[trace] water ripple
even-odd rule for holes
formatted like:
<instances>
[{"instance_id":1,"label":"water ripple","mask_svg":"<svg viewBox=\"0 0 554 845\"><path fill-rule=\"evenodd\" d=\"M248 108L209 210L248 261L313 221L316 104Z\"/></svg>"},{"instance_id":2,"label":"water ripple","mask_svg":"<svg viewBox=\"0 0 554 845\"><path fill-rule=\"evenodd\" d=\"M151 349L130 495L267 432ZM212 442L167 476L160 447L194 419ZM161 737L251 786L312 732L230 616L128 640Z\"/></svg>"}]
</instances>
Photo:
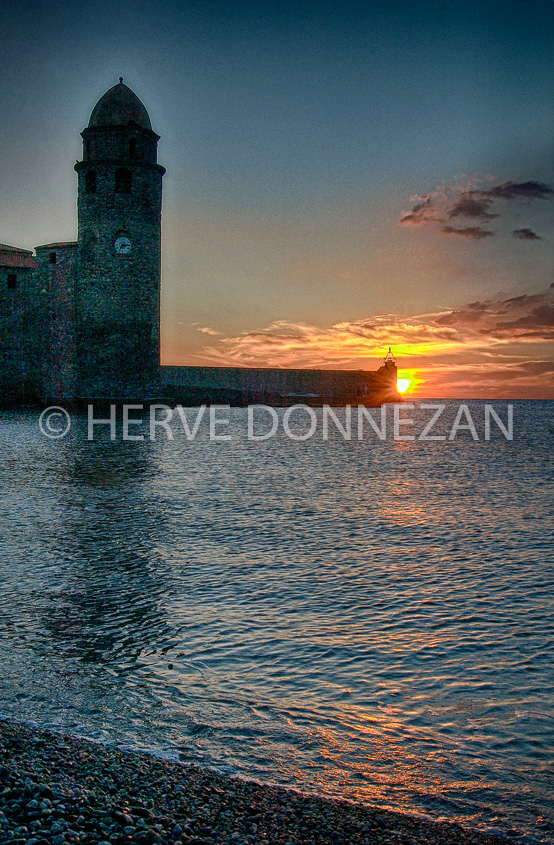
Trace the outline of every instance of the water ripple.
<instances>
[{"instance_id":1,"label":"water ripple","mask_svg":"<svg viewBox=\"0 0 554 845\"><path fill-rule=\"evenodd\" d=\"M143 748L253 778L462 821L473 826L514 827L547 843L552 832L544 818L552 802L552 574L549 428L553 411L546 402L515 404L516 438L476 442L462 438L450 443L345 442L341 438L295 443L279 438L254 444L240 438L226 444L177 439L171 443L87 442L80 420L67 441L43 442L32 414L0 413L0 579L0 640L3 668L0 678L0 714L39 722L128 747ZM231 412L243 431L245 410Z\"/></svg>"}]
</instances>

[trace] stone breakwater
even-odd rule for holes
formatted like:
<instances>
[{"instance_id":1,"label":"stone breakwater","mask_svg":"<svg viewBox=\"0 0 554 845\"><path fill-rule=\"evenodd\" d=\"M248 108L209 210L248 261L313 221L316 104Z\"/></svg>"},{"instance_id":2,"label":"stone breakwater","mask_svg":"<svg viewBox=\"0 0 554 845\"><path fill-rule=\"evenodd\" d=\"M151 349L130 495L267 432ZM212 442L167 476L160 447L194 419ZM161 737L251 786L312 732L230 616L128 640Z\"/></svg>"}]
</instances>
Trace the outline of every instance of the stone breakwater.
<instances>
[{"instance_id":1,"label":"stone breakwater","mask_svg":"<svg viewBox=\"0 0 554 845\"><path fill-rule=\"evenodd\" d=\"M454 845L499 845L508 841L496 836L359 805L299 794L282 788L247 782L190 766L165 761L141 753L129 752L0 720L0 843L35 845L68 845L85 842L89 845L186 845L313 845L317 843L389 845L409 845L419 843Z\"/></svg>"}]
</instances>

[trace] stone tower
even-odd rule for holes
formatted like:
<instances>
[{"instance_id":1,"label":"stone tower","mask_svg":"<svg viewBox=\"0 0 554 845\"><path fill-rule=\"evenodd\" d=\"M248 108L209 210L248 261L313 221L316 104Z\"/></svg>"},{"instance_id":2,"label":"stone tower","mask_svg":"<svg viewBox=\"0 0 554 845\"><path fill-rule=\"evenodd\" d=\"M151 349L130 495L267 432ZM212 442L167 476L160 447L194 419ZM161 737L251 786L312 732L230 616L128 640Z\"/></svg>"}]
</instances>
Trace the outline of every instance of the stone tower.
<instances>
[{"instance_id":1,"label":"stone tower","mask_svg":"<svg viewBox=\"0 0 554 845\"><path fill-rule=\"evenodd\" d=\"M76 395L83 399L108 398L139 400L156 390L159 380L160 342L161 225L162 179L165 169L157 163L157 134L153 132L146 108L121 77L119 83L105 93L93 109L88 126L83 132L83 160L74 165L78 175L78 246L75 264L75 309Z\"/></svg>"}]
</instances>

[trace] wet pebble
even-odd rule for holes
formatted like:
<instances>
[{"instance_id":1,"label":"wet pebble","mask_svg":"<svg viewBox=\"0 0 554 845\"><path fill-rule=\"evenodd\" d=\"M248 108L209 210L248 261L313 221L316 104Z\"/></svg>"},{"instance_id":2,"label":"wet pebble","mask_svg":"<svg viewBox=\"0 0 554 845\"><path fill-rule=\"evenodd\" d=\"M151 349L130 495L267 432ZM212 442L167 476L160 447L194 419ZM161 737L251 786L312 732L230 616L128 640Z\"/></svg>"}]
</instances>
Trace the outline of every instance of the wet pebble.
<instances>
[{"instance_id":1,"label":"wet pebble","mask_svg":"<svg viewBox=\"0 0 554 845\"><path fill-rule=\"evenodd\" d=\"M117 750L0 720L0 842L27 845L69 845L80 842L90 845L265 845L385 845L506 845L506 841L492 833L486 834L344 802L328 800L240 780L140 754Z\"/></svg>"}]
</instances>

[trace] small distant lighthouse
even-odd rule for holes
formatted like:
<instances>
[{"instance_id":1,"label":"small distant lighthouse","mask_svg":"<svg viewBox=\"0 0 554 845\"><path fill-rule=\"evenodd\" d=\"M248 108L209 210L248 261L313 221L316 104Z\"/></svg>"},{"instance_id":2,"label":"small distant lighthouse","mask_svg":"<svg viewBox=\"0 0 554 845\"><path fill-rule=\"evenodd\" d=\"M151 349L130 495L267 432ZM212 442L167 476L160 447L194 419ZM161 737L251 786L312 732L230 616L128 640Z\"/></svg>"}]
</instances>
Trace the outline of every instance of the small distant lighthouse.
<instances>
[{"instance_id":1,"label":"small distant lighthouse","mask_svg":"<svg viewBox=\"0 0 554 845\"><path fill-rule=\"evenodd\" d=\"M392 352L391 346L389 346L388 351L384 359L384 365L387 366L393 365L396 366L397 360Z\"/></svg>"},{"instance_id":2,"label":"small distant lighthouse","mask_svg":"<svg viewBox=\"0 0 554 845\"><path fill-rule=\"evenodd\" d=\"M380 382L380 396L382 402L396 402L401 401L397 386L397 361L390 346L381 366L377 372L376 375Z\"/></svg>"}]
</instances>

